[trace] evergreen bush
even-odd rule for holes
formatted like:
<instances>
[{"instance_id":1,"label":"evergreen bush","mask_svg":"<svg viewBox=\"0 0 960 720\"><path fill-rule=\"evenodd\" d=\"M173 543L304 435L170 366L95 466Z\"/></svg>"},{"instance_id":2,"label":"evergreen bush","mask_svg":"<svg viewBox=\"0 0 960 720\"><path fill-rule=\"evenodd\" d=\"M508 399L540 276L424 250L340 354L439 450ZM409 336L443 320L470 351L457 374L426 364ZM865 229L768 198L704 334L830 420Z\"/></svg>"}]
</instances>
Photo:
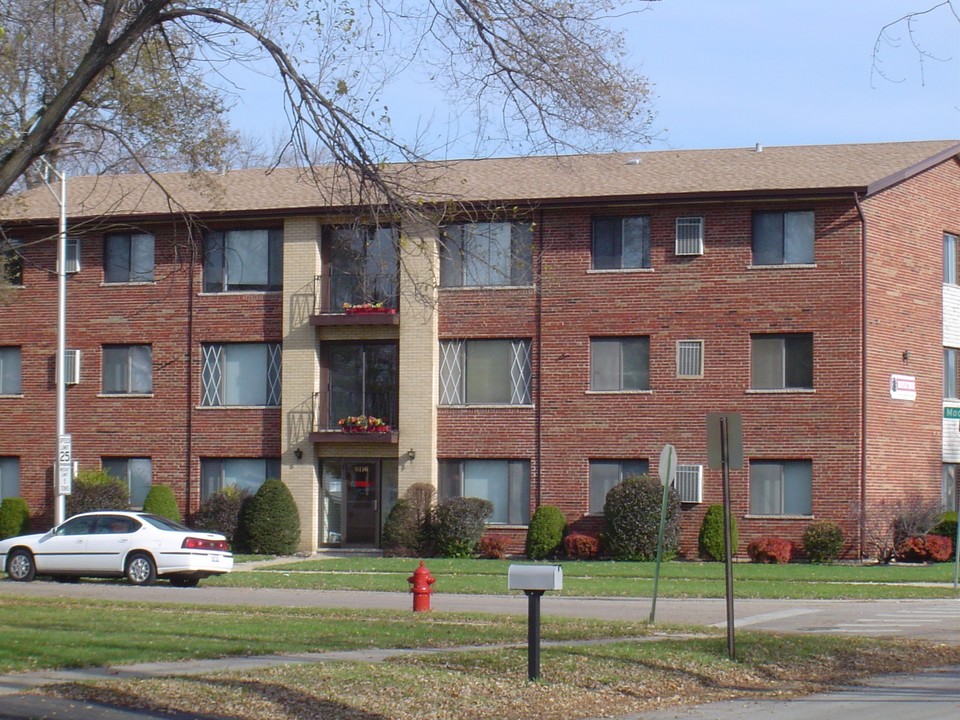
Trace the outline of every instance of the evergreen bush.
<instances>
[{"instance_id":1,"label":"evergreen bush","mask_svg":"<svg viewBox=\"0 0 960 720\"><path fill-rule=\"evenodd\" d=\"M0 502L0 540L30 533L30 519L28 505L22 497L7 497Z\"/></svg>"},{"instance_id":2,"label":"evergreen bush","mask_svg":"<svg viewBox=\"0 0 960 720\"><path fill-rule=\"evenodd\" d=\"M66 503L67 518L80 513L107 510L130 510L130 493L126 482L111 475L103 469L98 470L81 470L73 481L71 494L67 496Z\"/></svg>"},{"instance_id":3,"label":"evergreen bush","mask_svg":"<svg viewBox=\"0 0 960 720\"><path fill-rule=\"evenodd\" d=\"M209 496L206 500L202 502L198 511L194 516L193 525L198 529L223 534L229 542L234 543L242 511L244 506L254 495L247 490L233 485L228 485Z\"/></svg>"},{"instance_id":4,"label":"evergreen bush","mask_svg":"<svg viewBox=\"0 0 960 720\"><path fill-rule=\"evenodd\" d=\"M535 511L530 521L527 531L525 553L529 560L539 560L554 557L561 551L564 534L567 526L566 518L562 510L556 506L542 505Z\"/></svg>"},{"instance_id":5,"label":"evergreen bush","mask_svg":"<svg viewBox=\"0 0 960 720\"><path fill-rule=\"evenodd\" d=\"M726 561L723 519L723 506L719 504L714 504L707 509L700 527L698 542L700 555L703 559L717 561ZM731 512L729 516L732 556L736 556L739 540L738 528L736 519Z\"/></svg>"},{"instance_id":6,"label":"evergreen bush","mask_svg":"<svg viewBox=\"0 0 960 720\"><path fill-rule=\"evenodd\" d=\"M956 511L949 511L942 514L937 524L930 530L930 534L946 537L955 542L957 535L958 515Z\"/></svg>"},{"instance_id":7,"label":"evergreen bush","mask_svg":"<svg viewBox=\"0 0 960 720\"><path fill-rule=\"evenodd\" d=\"M827 563L836 561L841 556L844 540L843 530L836 523L825 521L818 521L807 526L802 535L802 544L804 552L810 561L816 563Z\"/></svg>"},{"instance_id":8,"label":"evergreen bush","mask_svg":"<svg viewBox=\"0 0 960 720\"><path fill-rule=\"evenodd\" d=\"M476 554L478 545L484 531L487 519L493 514L493 506L491 502L484 499L468 497L453 497L439 504L433 509L429 526L429 544L433 554L443 557L460 558L471 558Z\"/></svg>"},{"instance_id":9,"label":"evergreen bush","mask_svg":"<svg viewBox=\"0 0 960 720\"><path fill-rule=\"evenodd\" d=\"M143 505L143 511L164 517L177 522L182 522L182 516L173 491L171 487L166 485L152 485L146 495Z\"/></svg>"},{"instance_id":10,"label":"evergreen bush","mask_svg":"<svg viewBox=\"0 0 960 720\"><path fill-rule=\"evenodd\" d=\"M606 549L615 560L643 561L655 559L656 555L663 491L660 481L646 474L640 477L630 476L607 493L604 509L606 527L605 538ZM668 558L675 556L679 544L681 503L678 495L673 489L669 490L664 534L663 557Z\"/></svg>"},{"instance_id":11,"label":"evergreen bush","mask_svg":"<svg viewBox=\"0 0 960 720\"><path fill-rule=\"evenodd\" d=\"M421 527L418 521L417 509L411 501L401 498L396 501L390 511L384 523L381 541L381 547L385 557L415 557L419 556L421 532Z\"/></svg>"},{"instance_id":12,"label":"evergreen bush","mask_svg":"<svg viewBox=\"0 0 960 720\"><path fill-rule=\"evenodd\" d=\"M289 489L281 480L271 479L264 482L257 492L243 507L239 532L244 549L255 554L290 555L296 551L300 537L300 525L298 508Z\"/></svg>"}]
</instances>

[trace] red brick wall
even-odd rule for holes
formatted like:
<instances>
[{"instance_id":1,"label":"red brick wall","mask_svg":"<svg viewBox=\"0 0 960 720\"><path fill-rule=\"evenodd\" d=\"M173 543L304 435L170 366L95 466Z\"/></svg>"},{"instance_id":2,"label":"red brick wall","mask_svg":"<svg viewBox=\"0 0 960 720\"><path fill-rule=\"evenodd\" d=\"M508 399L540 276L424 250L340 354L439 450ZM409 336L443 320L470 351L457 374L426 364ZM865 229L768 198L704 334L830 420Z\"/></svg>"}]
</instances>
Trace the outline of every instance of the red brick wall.
<instances>
[{"instance_id":1,"label":"red brick wall","mask_svg":"<svg viewBox=\"0 0 960 720\"><path fill-rule=\"evenodd\" d=\"M279 456L280 410L200 409L201 342L281 340L281 296L261 293L201 296L201 265L189 266L189 245L183 229L168 223L147 228L156 234L155 284L145 285L102 285L103 228L77 227L70 232L82 238L81 272L67 277L67 348L81 350L81 384L67 387L66 426L73 439L73 453L81 468L99 468L101 456L152 457L153 483L172 485L183 509L189 492L191 512L199 503L199 457L242 457ZM0 345L22 345L23 398L0 398L0 454L21 457L21 491L35 517L35 527L45 527L53 521L53 485L52 464L56 447L56 393L55 378L57 281L55 269L56 243L50 240L34 244L30 241L47 237L42 231L21 235L27 242L24 287L14 291L14 302L0 311ZM101 344L150 343L153 362L153 397L101 397ZM189 343L190 274L194 277L193 344ZM189 461L187 429L191 414L194 434ZM192 376L193 398L187 398L187 387ZM193 366L187 368L191 349Z\"/></svg>"}]
</instances>

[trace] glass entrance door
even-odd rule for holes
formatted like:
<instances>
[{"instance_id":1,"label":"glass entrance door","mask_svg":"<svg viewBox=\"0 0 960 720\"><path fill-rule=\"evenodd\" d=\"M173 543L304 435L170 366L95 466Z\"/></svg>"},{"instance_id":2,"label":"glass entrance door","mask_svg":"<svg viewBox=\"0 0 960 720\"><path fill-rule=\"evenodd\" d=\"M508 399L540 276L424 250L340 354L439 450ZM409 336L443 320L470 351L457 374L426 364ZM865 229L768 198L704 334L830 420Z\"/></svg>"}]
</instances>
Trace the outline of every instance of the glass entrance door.
<instances>
[{"instance_id":1,"label":"glass entrance door","mask_svg":"<svg viewBox=\"0 0 960 720\"><path fill-rule=\"evenodd\" d=\"M378 539L379 482L378 463L374 461L345 461L344 466L344 509L345 513L344 532L344 544L350 546L365 546L376 547Z\"/></svg>"}]
</instances>

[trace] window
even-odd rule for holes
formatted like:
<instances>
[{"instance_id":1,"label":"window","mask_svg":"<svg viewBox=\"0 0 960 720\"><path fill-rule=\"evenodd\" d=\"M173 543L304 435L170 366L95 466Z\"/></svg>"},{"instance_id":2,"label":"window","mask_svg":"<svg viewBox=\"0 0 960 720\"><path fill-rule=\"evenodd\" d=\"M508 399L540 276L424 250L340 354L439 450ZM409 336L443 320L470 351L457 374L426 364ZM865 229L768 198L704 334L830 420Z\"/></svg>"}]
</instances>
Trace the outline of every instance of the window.
<instances>
[{"instance_id":1,"label":"window","mask_svg":"<svg viewBox=\"0 0 960 720\"><path fill-rule=\"evenodd\" d=\"M703 355L704 343L700 340L682 340L677 342L677 376L681 378L702 378L704 373L703 366Z\"/></svg>"},{"instance_id":2,"label":"window","mask_svg":"<svg viewBox=\"0 0 960 720\"><path fill-rule=\"evenodd\" d=\"M649 337L634 337L632 338L591 338L591 376L590 389L594 391L649 391Z\"/></svg>"},{"instance_id":3,"label":"window","mask_svg":"<svg viewBox=\"0 0 960 720\"><path fill-rule=\"evenodd\" d=\"M20 497L20 462L18 457L0 457L0 500L10 497Z\"/></svg>"},{"instance_id":4,"label":"window","mask_svg":"<svg viewBox=\"0 0 960 720\"><path fill-rule=\"evenodd\" d=\"M958 509L957 502L957 492L958 488L957 475L958 464L945 463L942 467L942 507L944 511L955 511Z\"/></svg>"},{"instance_id":5,"label":"window","mask_svg":"<svg viewBox=\"0 0 960 720\"><path fill-rule=\"evenodd\" d=\"M945 233L943 239L943 283L948 284L958 284L958 249L958 236L950 233Z\"/></svg>"},{"instance_id":6,"label":"window","mask_svg":"<svg viewBox=\"0 0 960 720\"><path fill-rule=\"evenodd\" d=\"M150 345L104 345L103 352L102 390L104 394L152 394L152 350Z\"/></svg>"},{"instance_id":7,"label":"window","mask_svg":"<svg viewBox=\"0 0 960 720\"><path fill-rule=\"evenodd\" d=\"M955 348L949 348L945 347L943 350L943 398L956 399L960 398L960 368L958 361L959 350Z\"/></svg>"},{"instance_id":8,"label":"window","mask_svg":"<svg viewBox=\"0 0 960 720\"><path fill-rule=\"evenodd\" d=\"M750 513L754 515L789 515L808 516L812 514L812 463L808 460L801 461L750 461Z\"/></svg>"},{"instance_id":9,"label":"window","mask_svg":"<svg viewBox=\"0 0 960 720\"><path fill-rule=\"evenodd\" d=\"M327 370L329 394L328 427L336 428L339 419L349 416L367 415L376 417L396 428L398 412L398 345L394 343L345 343L325 342L322 346L324 356L324 366Z\"/></svg>"},{"instance_id":10,"label":"window","mask_svg":"<svg viewBox=\"0 0 960 720\"><path fill-rule=\"evenodd\" d=\"M0 275L4 276L8 285L19 286L23 285L23 258L21 253L22 241L18 239L10 238L2 238L0 241Z\"/></svg>"},{"instance_id":11,"label":"window","mask_svg":"<svg viewBox=\"0 0 960 720\"><path fill-rule=\"evenodd\" d=\"M21 368L21 347L0 347L0 395L19 395L22 391Z\"/></svg>"},{"instance_id":12,"label":"window","mask_svg":"<svg viewBox=\"0 0 960 720\"><path fill-rule=\"evenodd\" d=\"M678 217L676 220L675 255L702 255L704 251L704 219L700 217Z\"/></svg>"},{"instance_id":13,"label":"window","mask_svg":"<svg viewBox=\"0 0 960 720\"><path fill-rule=\"evenodd\" d=\"M282 289L282 229L268 230L241 230L222 232L210 232L205 237L204 278L204 292L213 293L232 291L274 291Z\"/></svg>"},{"instance_id":14,"label":"window","mask_svg":"<svg viewBox=\"0 0 960 720\"><path fill-rule=\"evenodd\" d=\"M392 228L335 228L329 231L330 309L339 310L346 302L352 305L381 302L390 307L396 307L398 292L397 232Z\"/></svg>"},{"instance_id":15,"label":"window","mask_svg":"<svg viewBox=\"0 0 960 720\"><path fill-rule=\"evenodd\" d=\"M702 502L702 483L703 465L678 465L674 487L682 503L698 503Z\"/></svg>"},{"instance_id":16,"label":"window","mask_svg":"<svg viewBox=\"0 0 960 720\"><path fill-rule=\"evenodd\" d=\"M154 235L143 233L126 233L124 234L108 234L104 240L104 283L121 283L152 282L154 278Z\"/></svg>"},{"instance_id":17,"label":"window","mask_svg":"<svg viewBox=\"0 0 960 720\"><path fill-rule=\"evenodd\" d=\"M81 269L81 246L80 239L76 237L68 237L66 241L65 266L64 273L78 273Z\"/></svg>"},{"instance_id":18,"label":"window","mask_svg":"<svg viewBox=\"0 0 960 720\"><path fill-rule=\"evenodd\" d=\"M791 211L789 212L758 212L753 214L753 265L808 264L814 263L814 211Z\"/></svg>"},{"instance_id":19,"label":"window","mask_svg":"<svg viewBox=\"0 0 960 720\"><path fill-rule=\"evenodd\" d=\"M223 488L233 486L254 494L267 479L280 479L280 458L201 458L201 501L205 500Z\"/></svg>"},{"instance_id":20,"label":"window","mask_svg":"<svg viewBox=\"0 0 960 720\"><path fill-rule=\"evenodd\" d=\"M439 480L438 501L454 497L475 497L488 500L493 504L494 510L489 522L503 524L527 524L529 520L529 503L530 467L528 461L512 460L440 460L439 465Z\"/></svg>"},{"instance_id":21,"label":"window","mask_svg":"<svg viewBox=\"0 0 960 720\"><path fill-rule=\"evenodd\" d=\"M514 286L530 285L532 281L532 238L531 225L524 223L496 222L456 224L446 227L443 231L441 250L440 285L444 287Z\"/></svg>"},{"instance_id":22,"label":"window","mask_svg":"<svg viewBox=\"0 0 960 720\"><path fill-rule=\"evenodd\" d=\"M142 507L147 494L151 486L152 478L152 463L150 458L137 458L105 457L101 459L102 469L112 476L125 482L129 488L131 505L135 507Z\"/></svg>"},{"instance_id":23,"label":"window","mask_svg":"<svg viewBox=\"0 0 960 720\"><path fill-rule=\"evenodd\" d=\"M595 514L603 514L607 492L626 478L632 476L640 476L648 473L649 465L648 460L591 460L589 464L589 512Z\"/></svg>"},{"instance_id":24,"label":"window","mask_svg":"<svg viewBox=\"0 0 960 720\"><path fill-rule=\"evenodd\" d=\"M634 217L606 217L593 219L592 236L592 268L598 270L644 268L650 268L650 227L649 218L644 215Z\"/></svg>"},{"instance_id":25,"label":"window","mask_svg":"<svg viewBox=\"0 0 960 720\"><path fill-rule=\"evenodd\" d=\"M751 336L751 388L756 389L813 389L813 334L787 334L783 335L765 334Z\"/></svg>"},{"instance_id":26,"label":"window","mask_svg":"<svg viewBox=\"0 0 960 720\"><path fill-rule=\"evenodd\" d=\"M201 405L206 406L280 406L281 350L279 343L235 343L231 344L203 344L202 397Z\"/></svg>"},{"instance_id":27,"label":"window","mask_svg":"<svg viewBox=\"0 0 960 720\"><path fill-rule=\"evenodd\" d=\"M530 342L526 340L455 340L441 342L440 405L526 405L531 403L531 371Z\"/></svg>"}]
</instances>

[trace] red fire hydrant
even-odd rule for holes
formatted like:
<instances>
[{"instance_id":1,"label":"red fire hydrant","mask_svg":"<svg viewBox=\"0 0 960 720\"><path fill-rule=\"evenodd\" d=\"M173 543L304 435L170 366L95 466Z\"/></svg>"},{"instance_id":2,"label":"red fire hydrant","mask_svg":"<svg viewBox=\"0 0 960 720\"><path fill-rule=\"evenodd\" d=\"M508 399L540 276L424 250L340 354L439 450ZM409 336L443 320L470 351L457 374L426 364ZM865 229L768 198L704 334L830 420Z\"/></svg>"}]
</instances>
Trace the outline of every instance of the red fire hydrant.
<instances>
[{"instance_id":1,"label":"red fire hydrant","mask_svg":"<svg viewBox=\"0 0 960 720\"><path fill-rule=\"evenodd\" d=\"M407 580L412 585L411 590L413 594L413 612L430 611L430 596L432 592L431 585L436 581L425 566L423 561L420 561L419 566Z\"/></svg>"}]
</instances>

